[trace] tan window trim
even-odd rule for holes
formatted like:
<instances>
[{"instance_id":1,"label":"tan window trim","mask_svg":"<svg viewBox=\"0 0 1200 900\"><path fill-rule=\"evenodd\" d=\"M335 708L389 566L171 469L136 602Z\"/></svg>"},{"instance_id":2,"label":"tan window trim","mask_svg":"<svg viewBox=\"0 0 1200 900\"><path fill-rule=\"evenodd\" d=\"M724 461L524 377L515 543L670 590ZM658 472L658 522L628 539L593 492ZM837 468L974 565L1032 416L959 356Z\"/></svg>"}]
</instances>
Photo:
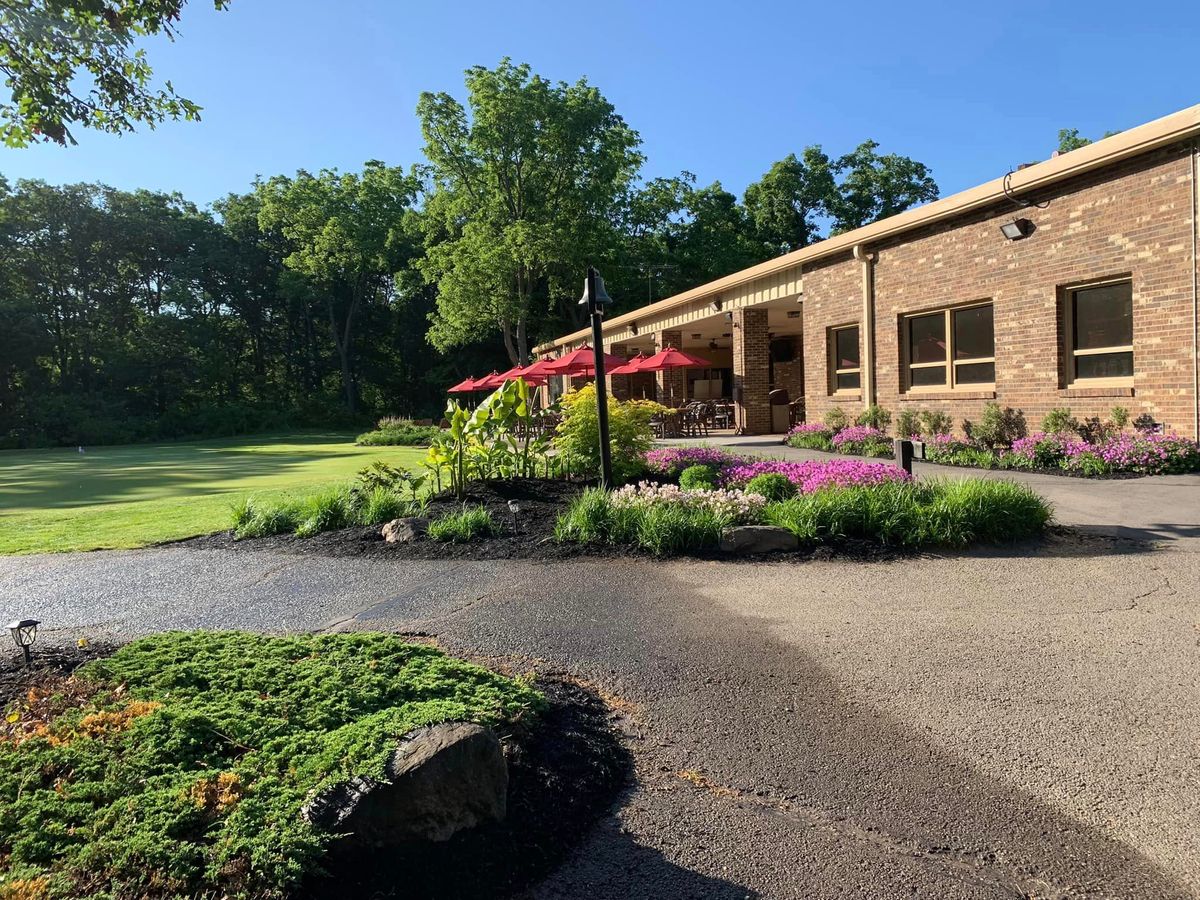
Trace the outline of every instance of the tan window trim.
<instances>
[{"instance_id":1,"label":"tan window trim","mask_svg":"<svg viewBox=\"0 0 1200 900\"><path fill-rule=\"evenodd\" d=\"M1064 386L1066 390L1092 388L1132 388L1135 384L1134 375L1106 377L1077 377L1076 358L1083 356L1128 352L1134 354L1134 343L1079 350L1074 348L1074 313L1075 295L1078 291L1113 285L1129 284L1132 298L1132 278L1125 276L1098 280L1075 284L1063 288L1064 300L1063 333L1065 364L1067 368Z\"/></svg>"},{"instance_id":2,"label":"tan window trim","mask_svg":"<svg viewBox=\"0 0 1200 900\"><path fill-rule=\"evenodd\" d=\"M957 368L962 365L995 363L995 356L954 359L953 316L955 312L986 306L994 306L994 301L990 299L985 301L974 301L969 303L903 315L900 320L901 334L902 372L901 394L979 393L995 390L995 382L982 382L958 383ZM909 329L911 320L938 314L943 314L946 356L940 361L921 363L908 362L909 346ZM921 368L945 368L947 381L932 385L912 385L909 372Z\"/></svg>"},{"instance_id":3,"label":"tan window trim","mask_svg":"<svg viewBox=\"0 0 1200 900\"><path fill-rule=\"evenodd\" d=\"M848 323L843 325L833 326L828 329L827 344L827 366L830 373L828 381L828 395L837 398L861 398L862 382L861 357L862 349L862 332L859 323ZM860 364L858 367L838 368L836 364L837 353L836 348L838 333L851 329L858 331ZM859 386L852 388L838 388L838 376L854 374L859 375Z\"/></svg>"}]
</instances>

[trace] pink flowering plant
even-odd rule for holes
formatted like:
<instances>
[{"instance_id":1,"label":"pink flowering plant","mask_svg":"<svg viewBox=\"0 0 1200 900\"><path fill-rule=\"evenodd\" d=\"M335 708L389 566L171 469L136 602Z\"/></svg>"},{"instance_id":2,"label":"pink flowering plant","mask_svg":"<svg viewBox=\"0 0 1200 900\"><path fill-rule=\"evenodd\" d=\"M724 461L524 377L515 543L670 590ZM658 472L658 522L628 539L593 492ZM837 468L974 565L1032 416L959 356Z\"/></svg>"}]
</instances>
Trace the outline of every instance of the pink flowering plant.
<instances>
[{"instance_id":1,"label":"pink flowering plant","mask_svg":"<svg viewBox=\"0 0 1200 900\"><path fill-rule=\"evenodd\" d=\"M792 427L785 438L785 442L790 446L802 449L808 449L828 451L832 449L832 441L835 430L821 423L801 423Z\"/></svg>"},{"instance_id":2,"label":"pink flowering plant","mask_svg":"<svg viewBox=\"0 0 1200 900\"><path fill-rule=\"evenodd\" d=\"M831 439L831 447L838 452L853 455L878 456L893 456L893 447L891 439L879 428L869 425L852 425L838 431Z\"/></svg>"},{"instance_id":3,"label":"pink flowering plant","mask_svg":"<svg viewBox=\"0 0 1200 900\"><path fill-rule=\"evenodd\" d=\"M670 478L677 478L686 469L695 465L706 465L718 470L741 459L730 452L716 447L700 445L692 446L659 448L651 450L644 455L646 469L650 472Z\"/></svg>"},{"instance_id":4,"label":"pink flowering plant","mask_svg":"<svg viewBox=\"0 0 1200 900\"><path fill-rule=\"evenodd\" d=\"M759 520L767 500L759 495L746 493L738 489L687 490L671 484L664 485L648 482L642 482L635 485L627 485L613 492L611 496L611 504L618 509L644 509L658 505L672 505L695 509L703 509L727 520L728 524L749 524Z\"/></svg>"},{"instance_id":5,"label":"pink flowering plant","mask_svg":"<svg viewBox=\"0 0 1200 900\"><path fill-rule=\"evenodd\" d=\"M756 476L763 474L781 474L793 483L801 493L811 493L826 487L842 487L909 482L913 477L892 464L833 459L829 460L799 461L761 460L744 462L726 469L722 472L725 485L733 487L743 486Z\"/></svg>"}]
</instances>

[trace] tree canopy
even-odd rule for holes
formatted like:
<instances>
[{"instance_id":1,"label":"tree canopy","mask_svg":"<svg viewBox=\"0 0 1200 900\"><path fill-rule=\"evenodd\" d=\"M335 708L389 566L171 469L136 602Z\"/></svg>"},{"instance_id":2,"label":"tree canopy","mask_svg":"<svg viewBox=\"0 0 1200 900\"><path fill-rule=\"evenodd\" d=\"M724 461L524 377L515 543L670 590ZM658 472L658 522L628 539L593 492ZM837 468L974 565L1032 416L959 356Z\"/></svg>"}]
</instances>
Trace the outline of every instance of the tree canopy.
<instances>
[{"instance_id":1,"label":"tree canopy","mask_svg":"<svg viewBox=\"0 0 1200 900\"><path fill-rule=\"evenodd\" d=\"M198 120L201 107L178 94L169 80L159 89L152 85L153 71L143 50L134 50L136 39L161 34L173 40L185 0L0 0L0 66L12 95L9 103L0 104L0 135L8 146L21 147L42 140L64 145L77 143L70 128L75 126L115 133L131 131L138 123L152 126L166 119ZM229 0L213 0L216 9L226 9Z\"/></svg>"},{"instance_id":2,"label":"tree canopy","mask_svg":"<svg viewBox=\"0 0 1200 900\"><path fill-rule=\"evenodd\" d=\"M938 196L927 167L907 157L880 153L872 140L837 158L815 144L776 162L739 197L717 181L700 187L691 173L646 178L639 137L592 84L549 81L505 59L497 68L468 70L465 102L444 94L422 94L417 112L425 138L425 159L409 170L370 160L354 173L326 169L267 177L203 210L176 193L118 190L99 184L52 186L39 181L0 182L0 446L111 442L358 423L378 414L437 415L448 383L527 359L533 344L583 324L578 299L586 265L598 264L620 311L662 298ZM171 18L169 5L128 1L121 7Z\"/></svg>"}]
</instances>

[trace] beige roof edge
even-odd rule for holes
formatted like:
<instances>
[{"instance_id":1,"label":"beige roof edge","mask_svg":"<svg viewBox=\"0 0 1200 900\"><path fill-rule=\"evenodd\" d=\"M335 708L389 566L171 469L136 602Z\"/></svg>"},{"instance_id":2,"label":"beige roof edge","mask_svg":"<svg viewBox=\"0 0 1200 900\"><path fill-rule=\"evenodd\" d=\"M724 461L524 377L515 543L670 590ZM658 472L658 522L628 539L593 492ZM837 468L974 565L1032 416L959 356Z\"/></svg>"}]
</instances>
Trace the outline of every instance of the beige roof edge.
<instances>
[{"instance_id":1,"label":"beige roof edge","mask_svg":"<svg viewBox=\"0 0 1200 900\"><path fill-rule=\"evenodd\" d=\"M604 322L605 331L619 328L638 318L657 315L707 295L720 292L775 272L851 249L855 245L878 241L912 229L957 216L992 203L1005 197L1002 177L978 186L909 210L770 260L626 313ZM1200 135L1200 108L1199 104L1014 172L1010 181L1010 191L1019 195L1096 169L1105 167L1146 152ZM590 329L583 329L538 346L535 351L543 352L590 337Z\"/></svg>"}]
</instances>

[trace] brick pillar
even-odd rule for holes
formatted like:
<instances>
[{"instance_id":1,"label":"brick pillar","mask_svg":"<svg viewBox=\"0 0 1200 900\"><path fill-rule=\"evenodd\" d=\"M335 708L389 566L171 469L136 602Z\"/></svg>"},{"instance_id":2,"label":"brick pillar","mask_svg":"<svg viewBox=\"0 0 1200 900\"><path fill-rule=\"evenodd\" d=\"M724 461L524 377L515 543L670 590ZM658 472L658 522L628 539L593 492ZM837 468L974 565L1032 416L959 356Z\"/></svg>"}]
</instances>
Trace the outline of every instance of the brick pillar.
<instances>
[{"instance_id":1,"label":"brick pillar","mask_svg":"<svg viewBox=\"0 0 1200 900\"><path fill-rule=\"evenodd\" d=\"M741 432L748 434L766 434L771 432L771 413L768 401L770 366L767 309L745 308L734 311L732 332L733 386L735 405L735 421Z\"/></svg>"},{"instance_id":2,"label":"brick pillar","mask_svg":"<svg viewBox=\"0 0 1200 900\"><path fill-rule=\"evenodd\" d=\"M686 397L686 370L682 368L676 368L657 371L657 385L659 402L667 404L673 401L675 405L679 405ZM682 330L665 330L658 333L657 338L657 344L659 351L671 347L682 350Z\"/></svg>"},{"instance_id":3,"label":"brick pillar","mask_svg":"<svg viewBox=\"0 0 1200 900\"><path fill-rule=\"evenodd\" d=\"M626 375L607 376L606 381L609 395L618 401L626 401L630 399L630 376ZM627 345L623 344L613 344L607 351L613 355L624 359L629 357Z\"/></svg>"}]
</instances>

